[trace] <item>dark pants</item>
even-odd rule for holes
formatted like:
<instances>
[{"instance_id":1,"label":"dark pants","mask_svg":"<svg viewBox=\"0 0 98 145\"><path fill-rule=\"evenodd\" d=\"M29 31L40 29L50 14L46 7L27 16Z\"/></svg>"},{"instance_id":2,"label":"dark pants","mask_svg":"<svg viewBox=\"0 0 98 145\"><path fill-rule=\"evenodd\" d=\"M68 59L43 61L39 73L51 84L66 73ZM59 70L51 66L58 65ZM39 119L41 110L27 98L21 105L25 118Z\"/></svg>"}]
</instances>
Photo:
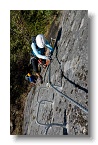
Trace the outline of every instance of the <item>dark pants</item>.
<instances>
[{"instance_id":1,"label":"dark pants","mask_svg":"<svg viewBox=\"0 0 98 145\"><path fill-rule=\"evenodd\" d=\"M33 57L31 61L32 67L33 65L33 69L36 73L40 72L38 70L38 58L37 57ZM42 64L44 65L46 62L46 60L42 59Z\"/></svg>"}]
</instances>

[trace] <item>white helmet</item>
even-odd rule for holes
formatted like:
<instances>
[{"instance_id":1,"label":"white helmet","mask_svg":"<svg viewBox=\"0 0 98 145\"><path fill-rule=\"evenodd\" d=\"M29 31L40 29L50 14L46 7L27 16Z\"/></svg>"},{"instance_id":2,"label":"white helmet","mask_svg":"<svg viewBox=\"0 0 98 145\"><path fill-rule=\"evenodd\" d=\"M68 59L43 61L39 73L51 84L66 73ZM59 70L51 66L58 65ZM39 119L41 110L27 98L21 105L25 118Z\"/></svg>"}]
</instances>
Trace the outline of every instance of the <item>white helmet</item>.
<instances>
[{"instance_id":1,"label":"white helmet","mask_svg":"<svg viewBox=\"0 0 98 145\"><path fill-rule=\"evenodd\" d=\"M39 48L44 48L45 44L45 38L43 34L40 34L36 36L36 43Z\"/></svg>"}]
</instances>

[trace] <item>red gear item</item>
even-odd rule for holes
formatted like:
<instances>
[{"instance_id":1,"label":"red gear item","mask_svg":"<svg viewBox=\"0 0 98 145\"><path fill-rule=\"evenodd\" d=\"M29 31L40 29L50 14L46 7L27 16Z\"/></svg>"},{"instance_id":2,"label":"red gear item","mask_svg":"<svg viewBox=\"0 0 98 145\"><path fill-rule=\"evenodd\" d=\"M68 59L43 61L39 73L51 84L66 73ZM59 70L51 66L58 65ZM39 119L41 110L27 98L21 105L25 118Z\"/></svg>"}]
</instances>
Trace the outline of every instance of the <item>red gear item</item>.
<instances>
[{"instance_id":1,"label":"red gear item","mask_svg":"<svg viewBox=\"0 0 98 145\"><path fill-rule=\"evenodd\" d=\"M42 59L38 59L38 63L41 64L42 64Z\"/></svg>"}]
</instances>

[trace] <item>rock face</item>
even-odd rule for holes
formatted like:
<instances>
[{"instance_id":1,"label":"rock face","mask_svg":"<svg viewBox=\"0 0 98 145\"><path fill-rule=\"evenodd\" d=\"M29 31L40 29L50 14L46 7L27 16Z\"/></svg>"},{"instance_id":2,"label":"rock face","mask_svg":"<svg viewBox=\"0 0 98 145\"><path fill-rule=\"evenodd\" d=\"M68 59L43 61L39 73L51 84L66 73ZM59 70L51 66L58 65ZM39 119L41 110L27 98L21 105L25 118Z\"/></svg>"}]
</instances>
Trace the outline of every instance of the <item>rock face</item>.
<instances>
[{"instance_id":1,"label":"rock face","mask_svg":"<svg viewBox=\"0 0 98 145\"><path fill-rule=\"evenodd\" d=\"M50 78L51 84L57 89L61 92L80 104L81 105L85 108L88 109L88 15L87 11L62 11L62 14L60 20L57 37L56 38L55 49L52 57L53 59L51 63ZM46 76L44 71L43 75L45 82L41 85L37 85L37 87L36 88L32 88L30 92L27 97L27 100L25 106L24 115L23 134L28 135L84 135L88 135L88 110L86 113L85 111L81 109L71 101L70 101L61 94L56 91L49 83L49 72L47 69Z\"/></svg>"}]
</instances>

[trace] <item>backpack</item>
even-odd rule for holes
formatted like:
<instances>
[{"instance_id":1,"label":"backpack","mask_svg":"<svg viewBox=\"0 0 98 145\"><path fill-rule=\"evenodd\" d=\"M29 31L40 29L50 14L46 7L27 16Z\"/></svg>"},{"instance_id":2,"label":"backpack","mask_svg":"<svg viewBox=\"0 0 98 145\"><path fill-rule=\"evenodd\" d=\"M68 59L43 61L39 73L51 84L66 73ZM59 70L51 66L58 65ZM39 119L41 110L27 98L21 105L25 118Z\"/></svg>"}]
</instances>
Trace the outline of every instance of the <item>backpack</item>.
<instances>
[{"instance_id":1,"label":"backpack","mask_svg":"<svg viewBox=\"0 0 98 145\"><path fill-rule=\"evenodd\" d=\"M32 38L32 42L35 43L36 43L36 36L33 36Z\"/></svg>"},{"instance_id":2,"label":"backpack","mask_svg":"<svg viewBox=\"0 0 98 145\"><path fill-rule=\"evenodd\" d=\"M36 36L33 36L32 39L32 43L34 43L35 44L37 49L38 49L38 47L36 43ZM32 49L31 54L34 56L36 56L33 51Z\"/></svg>"}]
</instances>

